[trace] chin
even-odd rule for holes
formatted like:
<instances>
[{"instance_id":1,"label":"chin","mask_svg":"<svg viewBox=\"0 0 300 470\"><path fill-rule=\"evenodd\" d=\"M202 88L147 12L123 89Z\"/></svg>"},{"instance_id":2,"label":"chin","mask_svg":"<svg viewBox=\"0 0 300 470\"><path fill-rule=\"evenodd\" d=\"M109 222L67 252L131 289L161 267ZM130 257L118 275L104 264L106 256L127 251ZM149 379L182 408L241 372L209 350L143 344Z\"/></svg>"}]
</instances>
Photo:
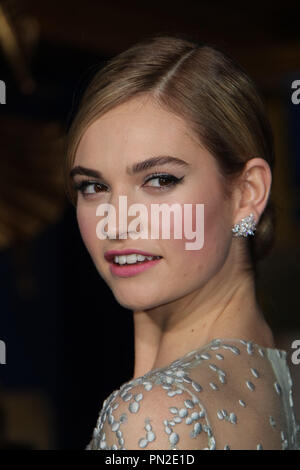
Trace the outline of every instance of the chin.
<instances>
[{"instance_id":1,"label":"chin","mask_svg":"<svg viewBox=\"0 0 300 470\"><path fill-rule=\"evenodd\" d=\"M135 311L143 311L157 307L164 303L162 300L151 298L151 293L149 296L149 292L137 292L137 288L132 294L127 291L126 293L122 292L119 292L112 290L114 296L117 302L123 307L130 310Z\"/></svg>"}]
</instances>

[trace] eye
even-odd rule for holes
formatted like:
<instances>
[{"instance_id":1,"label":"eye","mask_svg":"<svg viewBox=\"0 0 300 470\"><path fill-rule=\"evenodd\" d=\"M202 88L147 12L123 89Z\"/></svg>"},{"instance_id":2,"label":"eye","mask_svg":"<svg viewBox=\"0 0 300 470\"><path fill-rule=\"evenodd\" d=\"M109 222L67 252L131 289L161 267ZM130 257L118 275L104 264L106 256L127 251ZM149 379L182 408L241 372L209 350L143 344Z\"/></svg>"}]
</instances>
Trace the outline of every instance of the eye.
<instances>
[{"instance_id":1,"label":"eye","mask_svg":"<svg viewBox=\"0 0 300 470\"><path fill-rule=\"evenodd\" d=\"M82 181L74 184L73 188L77 191L78 191L83 195L88 195L95 194L103 192L103 188L107 189L106 186L100 183L86 180Z\"/></svg>"},{"instance_id":2,"label":"eye","mask_svg":"<svg viewBox=\"0 0 300 470\"><path fill-rule=\"evenodd\" d=\"M172 186L174 186L182 181L184 177L178 178L173 175L169 174L153 174L146 179L145 183L146 183L150 181L156 182L155 184L145 185L144 183L144 186L154 187L162 190L167 189Z\"/></svg>"}]
</instances>

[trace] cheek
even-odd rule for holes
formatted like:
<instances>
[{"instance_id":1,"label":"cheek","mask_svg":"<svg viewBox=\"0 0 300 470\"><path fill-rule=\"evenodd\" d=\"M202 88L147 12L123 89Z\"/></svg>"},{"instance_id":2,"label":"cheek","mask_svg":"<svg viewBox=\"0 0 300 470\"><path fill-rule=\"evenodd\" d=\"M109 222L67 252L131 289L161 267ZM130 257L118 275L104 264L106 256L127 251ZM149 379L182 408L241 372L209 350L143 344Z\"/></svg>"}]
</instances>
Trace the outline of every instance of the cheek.
<instances>
[{"instance_id":1,"label":"cheek","mask_svg":"<svg viewBox=\"0 0 300 470\"><path fill-rule=\"evenodd\" d=\"M165 241L167 251L170 252L174 260L175 264L179 265L183 275L194 270L201 270L210 271L224 262L228 248L230 238L228 233L228 228L226 224L226 216L224 207L221 201L216 201L218 200L203 204L197 208L197 204L192 204L192 209L187 210L182 204L182 222L178 218L172 219L170 226L171 239ZM177 231L179 234L181 229L182 239L175 239L174 235ZM202 247L198 249L188 249L188 244ZM192 239L191 234L194 234Z\"/></svg>"}]
</instances>

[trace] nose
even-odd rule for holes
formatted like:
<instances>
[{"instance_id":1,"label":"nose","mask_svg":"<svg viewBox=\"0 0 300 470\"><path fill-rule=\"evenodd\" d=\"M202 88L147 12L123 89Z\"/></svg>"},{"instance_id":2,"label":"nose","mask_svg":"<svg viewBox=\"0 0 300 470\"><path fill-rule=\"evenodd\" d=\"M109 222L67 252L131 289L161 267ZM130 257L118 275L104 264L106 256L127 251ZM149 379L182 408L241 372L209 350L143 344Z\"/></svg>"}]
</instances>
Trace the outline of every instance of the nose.
<instances>
[{"instance_id":1,"label":"nose","mask_svg":"<svg viewBox=\"0 0 300 470\"><path fill-rule=\"evenodd\" d=\"M138 237L135 235L142 233L145 222L146 222L143 217L132 208L132 204L138 204L130 198L130 200L127 194L118 192L113 194L108 203L100 204L97 208L96 216L102 216L101 219L97 225L97 237L103 239L107 238L110 239L125 239L129 237L136 238Z\"/></svg>"}]
</instances>

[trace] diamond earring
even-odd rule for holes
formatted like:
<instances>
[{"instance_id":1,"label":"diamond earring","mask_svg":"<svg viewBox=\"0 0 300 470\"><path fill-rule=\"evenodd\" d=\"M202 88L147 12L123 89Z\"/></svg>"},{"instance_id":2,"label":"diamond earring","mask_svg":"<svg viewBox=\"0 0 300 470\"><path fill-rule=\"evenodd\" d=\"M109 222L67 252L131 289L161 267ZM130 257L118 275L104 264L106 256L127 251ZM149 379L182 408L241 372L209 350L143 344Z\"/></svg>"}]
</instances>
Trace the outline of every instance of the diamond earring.
<instances>
[{"instance_id":1,"label":"diamond earring","mask_svg":"<svg viewBox=\"0 0 300 470\"><path fill-rule=\"evenodd\" d=\"M253 213L249 213L251 214L247 217L243 218L240 222L235 224L233 228L232 227L233 236L238 237L242 236L246 237L249 235L254 235L254 231L256 230L256 222L255 222Z\"/></svg>"}]
</instances>

